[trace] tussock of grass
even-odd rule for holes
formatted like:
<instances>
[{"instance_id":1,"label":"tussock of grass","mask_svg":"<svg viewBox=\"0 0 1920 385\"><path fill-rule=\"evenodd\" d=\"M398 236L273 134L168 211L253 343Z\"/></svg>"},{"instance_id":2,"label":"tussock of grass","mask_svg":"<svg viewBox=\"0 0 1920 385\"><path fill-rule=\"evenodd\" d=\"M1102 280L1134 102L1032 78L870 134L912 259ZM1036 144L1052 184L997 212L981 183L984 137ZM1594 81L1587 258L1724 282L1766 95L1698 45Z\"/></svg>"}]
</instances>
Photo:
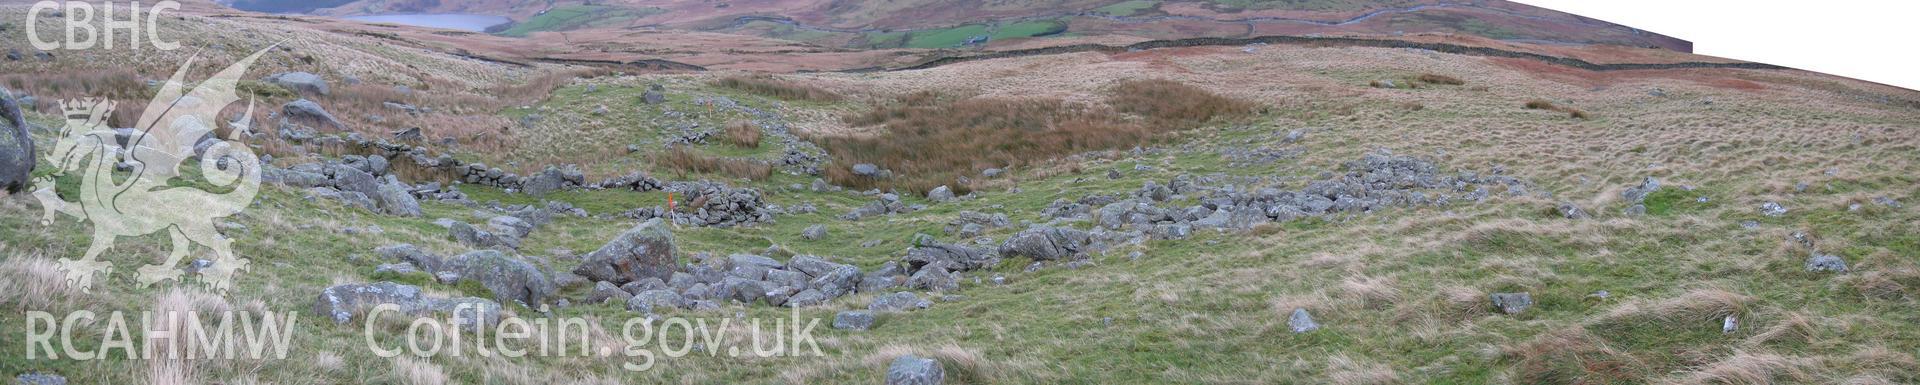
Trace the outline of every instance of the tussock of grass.
<instances>
[{"instance_id":1,"label":"tussock of grass","mask_svg":"<svg viewBox=\"0 0 1920 385\"><path fill-rule=\"evenodd\" d=\"M45 310L69 308L78 299L85 294L69 289L63 272L51 260L36 256L8 255L8 259L0 263L0 307L10 307L18 311L33 310Z\"/></svg>"},{"instance_id":2,"label":"tussock of grass","mask_svg":"<svg viewBox=\"0 0 1920 385\"><path fill-rule=\"evenodd\" d=\"M1218 95L1195 86L1171 80L1159 79L1144 80L1127 80L1121 82L1112 89L1107 101L1121 112L1137 114L1152 119L1154 124L1196 125L1214 120L1249 115L1259 108L1255 103Z\"/></svg>"},{"instance_id":3,"label":"tussock of grass","mask_svg":"<svg viewBox=\"0 0 1920 385\"><path fill-rule=\"evenodd\" d=\"M723 175L728 177L755 180L763 180L772 175L772 166L765 163L751 160L723 158L704 155L682 148L677 147L654 156L654 162L658 165L671 169L690 173Z\"/></svg>"},{"instance_id":4,"label":"tussock of grass","mask_svg":"<svg viewBox=\"0 0 1920 385\"><path fill-rule=\"evenodd\" d=\"M1464 85L1465 81L1455 77L1445 75L1431 74L1423 74L1417 78L1420 82L1439 85Z\"/></svg>"},{"instance_id":5,"label":"tussock of grass","mask_svg":"<svg viewBox=\"0 0 1920 385\"><path fill-rule=\"evenodd\" d=\"M1547 110L1567 113L1572 118L1585 120L1590 119L1590 115L1586 112L1575 108L1556 105L1549 101L1538 99L1528 101L1525 105L1525 108L1535 110Z\"/></svg>"},{"instance_id":6,"label":"tussock of grass","mask_svg":"<svg viewBox=\"0 0 1920 385\"><path fill-rule=\"evenodd\" d=\"M723 135L720 136L720 140L727 143L741 148L748 149L758 148L762 137L761 130L756 125L749 121L742 120L730 122L723 130Z\"/></svg>"},{"instance_id":7,"label":"tussock of grass","mask_svg":"<svg viewBox=\"0 0 1920 385\"><path fill-rule=\"evenodd\" d=\"M717 86L734 89L765 96L788 100L824 102L832 102L842 100L843 96L837 93L818 87L780 79L767 75L755 75L751 76L729 76L716 80L712 83Z\"/></svg>"}]
</instances>

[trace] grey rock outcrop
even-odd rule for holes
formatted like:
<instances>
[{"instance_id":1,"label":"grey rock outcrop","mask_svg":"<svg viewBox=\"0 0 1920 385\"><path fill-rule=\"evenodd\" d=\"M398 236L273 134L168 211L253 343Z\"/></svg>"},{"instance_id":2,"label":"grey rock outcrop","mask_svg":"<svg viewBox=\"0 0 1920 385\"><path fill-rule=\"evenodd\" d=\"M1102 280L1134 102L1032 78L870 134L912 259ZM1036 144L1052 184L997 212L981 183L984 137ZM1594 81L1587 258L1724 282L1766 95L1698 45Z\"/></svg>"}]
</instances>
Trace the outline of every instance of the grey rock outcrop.
<instances>
[{"instance_id":1,"label":"grey rock outcrop","mask_svg":"<svg viewBox=\"0 0 1920 385\"><path fill-rule=\"evenodd\" d=\"M35 168L37 157L34 147L34 142L20 106L6 89L0 88L0 190L10 193L21 192L31 187L31 172Z\"/></svg>"},{"instance_id":2,"label":"grey rock outcrop","mask_svg":"<svg viewBox=\"0 0 1920 385\"><path fill-rule=\"evenodd\" d=\"M944 369L938 361L932 359L922 358L910 355L898 357L888 367L885 383L887 385L939 385L944 383L945 377Z\"/></svg>"},{"instance_id":3,"label":"grey rock outcrop","mask_svg":"<svg viewBox=\"0 0 1920 385\"><path fill-rule=\"evenodd\" d=\"M284 72L265 77L260 81L280 86L297 93L324 96L329 95L330 91L328 84L322 77L308 72Z\"/></svg>"},{"instance_id":4,"label":"grey rock outcrop","mask_svg":"<svg viewBox=\"0 0 1920 385\"><path fill-rule=\"evenodd\" d=\"M679 264L678 252L674 244L672 232L663 221L654 218L627 230L596 250L583 257L584 262L572 272L595 281L605 281L622 284L648 278L666 280L672 278L673 269Z\"/></svg>"}]
</instances>

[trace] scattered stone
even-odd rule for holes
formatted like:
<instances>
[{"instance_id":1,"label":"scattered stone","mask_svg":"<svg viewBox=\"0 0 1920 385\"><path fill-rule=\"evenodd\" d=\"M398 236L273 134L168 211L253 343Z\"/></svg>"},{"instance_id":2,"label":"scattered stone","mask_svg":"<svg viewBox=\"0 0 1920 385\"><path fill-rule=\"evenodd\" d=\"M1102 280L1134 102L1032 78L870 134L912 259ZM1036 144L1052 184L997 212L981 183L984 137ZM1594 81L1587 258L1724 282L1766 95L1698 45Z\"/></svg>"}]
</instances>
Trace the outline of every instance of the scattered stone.
<instances>
[{"instance_id":1,"label":"scattered stone","mask_svg":"<svg viewBox=\"0 0 1920 385\"><path fill-rule=\"evenodd\" d=\"M947 186L943 185L932 190L927 193L927 198L932 201L937 202L950 202L956 199L954 194Z\"/></svg>"},{"instance_id":2,"label":"scattered stone","mask_svg":"<svg viewBox=\"0 0 1920 385\"><path fill-rule=\"evenodd\" d=\"M1498 307L1503 313L1511 315L1519 313L1534 305L1529 293L1523 292L1517 293L1497 293L1489 295L1494 306Z\"/></svg>"},{"instance_id":3,"label":"scattered stone","mask_svg":"<svg viewBox=\"0 0 1920 385\"><path fill-rule=\"evenodd\" d=\"M15 384L20 385L67 385L67 380L62 376L53 374L37 373L25 373L17 376Z\"/></svg>"},{"instance_id":4,"label":"scattered stone","mask_svg":"<svg viewBox=\"0 0 1920 385\"><path fill-rule=\"evenodd\" d=\"M612 302L624 304L633 296L630 293L609 282L603 281L595 282L595 288L584 298L582 302L588 304L598 304Z\"/></svg>"},{"instance_id":5,"label":"scattered stone","mask_svg":"<svg viewBox=\"0 0 1920 385\"><path fill-rule=\"evenodd\" d=\"M1320 325L1314 321L1305 308L1296 308L1289 318L1289 326L1293 333L1303 333L1313 331L1319 329Z\"/></svg>"},{"instance_id":6,"label":"scattered stone","mask_svg":"<svg viewBox=\"0 0 1920 385\"><path fill-rule=\"evenodd\" d=\"M995 178L1003 174L1004 174L1005 170L1000 168L989 168L982 171L982 175L988 178Z\"/></svg>"},{"instance_id":7,"label":"scattered stone","mask_svg":"<svg viewBox=\"0 0 1920 385\"><path fill-rule=\"evenodd\" d=\"M803 239L810 240L819 240L825 238L827 235L827 227L823 224L816 224L810 226L803 230L802 235Z\"/></svg>"},{"instance_id":8,"label":"scattered stone","mask_svg":"<svg viewBox=\"0 0 1920 385\"><path fill-rule=\"evenodd\" d=\"M1848 271L1848 267L1845 261L1841 258L1837 256L1826 254L1815 254L1806 261L1805 267L1808 272L1830 272L1839 273Z\"/></svg>"},{"instance_id":9,"label":"scattered stone","mask_svg":"<svg viewBox=\"0 0 1920 385\"><path fill-rule=\"evenodd\" d=\"M906 355L897 358L892 362L887 370L885 385L938 385L943 384L945 375L944 370L940 363L936 360L917 357L912 355Z\"/></svg>"},{"instance_id":10,"label":"scattered stone","mask_svg":"<svg viewBox=\"0 0 1920 385\"><path fill-rule=\"evenodd\" d=\"M685 306L685 300L681 295L669 290L648 290L634 295L626 303L627 310L642 313L654 313L656 309L662 310L679 308Z\"/></svg>"},{"instance_id":11,"label":"scattered stone","mask_svg":"<svg viewBox=\"0 0 1920 385\"><path fill-rule=\"evenodd\" d=\"M1788 212L1788 209L1781 205L1775 202L1767 202L1761 206L1761 214L1772 217L1776 217L1784 215Z\"/></svg>"},{"instance_id":12,"label":"scattered stone","mask_svg":"<svg viewBox=\"0 0 1920 385\"><path fill-rule=\"evenodd\" d=\"M878 177L880 170L877 165L866 163L852 165L851 169L852 173L858 176L867 177Z\"/></svg>"},{"instance_id":13,"label":"scattered stone","mask_svg":"<svg viewBox=\"0 0 1920 385\"><path fill-rule=\"evenodd\" d=\"M1563 202L1558 206L1558 210L1566 219L1586 219L1590 217L1584 210L1570 202Z\"/></svg>"},{"instance_id":14,"label":"scattered stone","mask_svg":"<svg viewBox=\"0 0 1920 385\"><path fill-rule=\"evenodd\" d=\"M417 268L413 265L409 263L393 263L391 264L384 264L376 267L375 274L391 274L404 275L416 273L418 272Z\"/></svg>"},{"instance_id":15,"label":"scattered stone","mask_svg":"<svg viewBox=\"0 0 1920 385\"><path fill-rule=\"evenodd\" d=\"M869 330L875 321L874 315L871 311L851 310L838 312L835 316L832 325L833 329L864 331Z\"/></svg>"},{"instance_id":16,"label":"scattered stone","mask_svg":"<svg viewBox=\"0 0 1920 385\"><path fill-rule=\"evenodd\" d=\"M897 292L891 294L881 295L872 300L868 306L868 310L877 311L898 312L930 308L932 305L931 301L924 300L919 298L911 292Z\"/></svg>"}]
</instances>

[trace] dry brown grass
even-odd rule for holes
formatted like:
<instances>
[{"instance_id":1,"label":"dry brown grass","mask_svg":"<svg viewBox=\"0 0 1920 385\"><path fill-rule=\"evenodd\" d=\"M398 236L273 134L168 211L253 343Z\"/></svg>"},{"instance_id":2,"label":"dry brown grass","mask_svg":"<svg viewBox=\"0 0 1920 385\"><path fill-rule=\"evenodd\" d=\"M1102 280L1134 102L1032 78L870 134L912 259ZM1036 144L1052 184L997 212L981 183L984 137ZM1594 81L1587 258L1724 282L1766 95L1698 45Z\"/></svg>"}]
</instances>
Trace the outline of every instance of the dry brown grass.
<instances>
[{"instance_id":1,"label":"dry brown grass","mask_svg":"<svg viewBox=\"0 0 1920 385\"><path fill-rule=\"evenodd\" d=\"M723 158L699 154L683 148L677 147L653 156L654 163L663 167L688 173L724 175L728 177L755 180L767 179L772 173L772 166L763 162L746 159Z\"/></svg>"},{"instance_id":2,"label":"dry brown grass","mask_svg":"<svg viewBox=\"0 0 1920 385\"><path fill-rule=\"evenodd\" d=\"M1421 82L1430 84L1447 85L1466 85L1465 81L1455 77L1445 75L1433 74L1423 74L1416 79Z\"/></svg>"},{"instance_id":3,"label":"dry brown grass","mask_svg":"<svg viewBox=\"0 0 1920 385\"><path fill-rule=\"evenodd\" d=\"M46 311L71 308L87 295L78 291L69 289L63 271L56 266L53 261L37 255L19 255L10 251L0 250L7 253L7 259L0 263L0 306L10 307L17 311L35 310Z\"/></svg>"},{"instance_id":4,"label":"dry brown grass","mask_svg":"<svg viewBox=\"0 0 1920 385\"><path fill-rule=\"evenodd\" d=\"M1166 80L1130 80L1113 87L1107 100L1113 109L1050 98L959 98L926 91L911 93L890 105L878 105L865 112L843 117L845 124L858 127L879 126L879 134L868 137L816 136L808 138L826 149L838 163L824 170L830 182L857 188L901 189L921 193L943 185L953 187L958 194L969 192L973 187L955 182L959 176L971 176L984 168L1018 166L1071 154L1148 145L1166 137L1168 133L1222 119L1229 119L1250 114L1258 107L1255 103L1219 96L1194 86ZM895 172L890 180L853 175L851 165L871 162ZM1123 119L1116 111L1140 115L1146 121Z\"/></svg>"},{"instance_id":5,"label":"dry brown grass","mask_svg":"<svg viewBox=\"0 0 1920 385\"><path fill-rule=\"evenodd\" d=\"M1527 101L1527 103L1523 106L1527 109L1536 110L1546 110L1567 113L1570 117L1583 120L1590 119L1590 115L1585 111L1575 108L1557 105L1549 101L1538 99Z\"/></svg>"},{"instance_id":6,"label":"dry brown grass","mask_svg":"<svg viewBox=\"0 0 1920 385\"><path fill-rule=\"evenodd\" d=\"M750 121L740 120L729 122L723 129L723 135L720 136L720 140L726 143L742 148L748 149L759 148L762 137L762 133L759 127Z\"/></svg>"},{"instance_id":7,"label":"dry brown grass","mask_svg":"<svg viewBox=\"0 0 1920 385\"><path fill-rule=\"evenodd\" d=\"M727 76L714 81L713 85L734 89L765 96L788 100L823 102L833 102L845 99L842 95L819 87L782 79L767 75L745 75L741 76Z\"/></svg>"},{"instance_id":8,"label":"dry brown grass","mask_svg":"<svg viewBox=\"0 0 1920 385\"><path fill-rule=\"evenodd\" d=\"M1514 360L1516 382L1531 384L1566 384L1573 383L1594 384L1641 383L1652 374L1647 366L1631 355L1608 346L1605 341L1589 333L1584 329L1576 327L1545 333L1524 342L1503 348L1503 355Z\"/></svg>"},{"instance_id":9,"label":"dry brown grass","mask_svg":"<svg viewBox=\"0 0 1920 385\"><path fill-rule=\"evenodd\" d=\"M1201 88L1176 81L1163 79L1124 80L1111 89L1107 102L1121 112L1136 114L1149 118L1152 124L1190 126L1204 123L1217 119L1231 118L1248 115L1258 110L1259 106L1255 103L1218 95Z\"/></svg>"}]
</instances>

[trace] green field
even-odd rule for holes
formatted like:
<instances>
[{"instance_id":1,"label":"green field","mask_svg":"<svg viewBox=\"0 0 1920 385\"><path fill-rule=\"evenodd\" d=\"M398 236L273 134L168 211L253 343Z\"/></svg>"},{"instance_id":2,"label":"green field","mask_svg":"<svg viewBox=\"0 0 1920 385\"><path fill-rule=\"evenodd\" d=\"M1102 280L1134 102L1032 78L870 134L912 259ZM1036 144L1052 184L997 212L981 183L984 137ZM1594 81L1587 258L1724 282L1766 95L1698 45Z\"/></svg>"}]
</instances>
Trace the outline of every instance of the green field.
<instances>
[{"instance_id":1,"label":"green field","mask_svg":"<svg viewBox=\"0 0 1920 385\"><path fill-rule=\"evenodd\" d=\"M1099 12L1112 16L1132 16L1144 10L1151 9L1159 4L1159 1L1153 0L1128 0L1122 2L1098 8L1094 11Z\"/></svg>"},{"instance_id":2,"label":"green field","mask_svg":"<svg viewBox=\"0 0 1920 385\"><path fill-rule=\"evenodd\" d=\"M502 36L523 37L534 32L563 31L597 27L607 27L663 12L661 8L630 8L595 5L571 5L557 7L497 33Z\"/></svg>"}]
</instances>

